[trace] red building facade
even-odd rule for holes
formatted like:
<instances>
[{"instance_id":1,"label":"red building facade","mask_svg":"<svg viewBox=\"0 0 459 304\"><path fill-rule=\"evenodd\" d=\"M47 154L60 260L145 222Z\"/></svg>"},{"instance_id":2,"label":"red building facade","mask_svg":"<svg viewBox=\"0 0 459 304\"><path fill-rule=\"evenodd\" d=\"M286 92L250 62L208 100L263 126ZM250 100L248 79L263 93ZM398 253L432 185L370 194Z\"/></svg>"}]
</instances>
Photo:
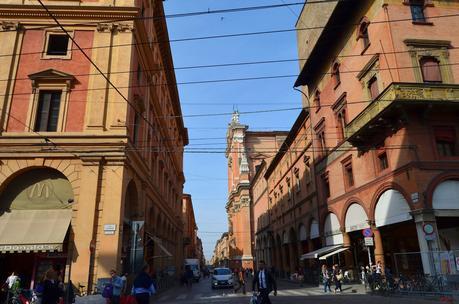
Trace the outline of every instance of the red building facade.
<instances>
[{"instance_id":1,"label":"red building facade","mask_svg":"<svg viewBox=\"0 0 459 304\"><path fill-rule=\"evenodd\" d=\"M453 261L459 254L459 154L457 136L459 131L458 118L459 70L456 63L459 59L457 48L459 41L452 31L459 19L452 17L459 12L459 1L345 1L325 3L320 6L305 4L298 22L298 42L301 73L294 85L303 91L303 106L309 114L307 119L311 127L312 145L302 147L311 151L311 163L315 175L317 212L309 211L299 219L306 222L305 243L310 244L299 258L309 267L317 267L323 263L338 263L355 274L360 266L381 262L395 273L457 274ZM260 242L259 251L268 250L273 257L280 253L291 254L299 244L289 245L291 239L287 233L284 239L281 233L278 242ZM283 201L279 197L280 190L272 192L270 178L274 185L286 183L287 179L268 172L286 172L286 166L280 161L265 174L270 200ZM282 231L294 231L293 235L299 238L297 218L291 216L280 220L284 221ZM274 257L272 265L288 274L293 271L290 265ZM277 216L271 217L266 230L277 233ZM368 229L373 245L365 247L363 229ZM295 138L295 126L287 138ZM282 150L275 158L281 159L286 152ZM283 143L289 146L291 141Z\"/></svg>"}]
</instances>

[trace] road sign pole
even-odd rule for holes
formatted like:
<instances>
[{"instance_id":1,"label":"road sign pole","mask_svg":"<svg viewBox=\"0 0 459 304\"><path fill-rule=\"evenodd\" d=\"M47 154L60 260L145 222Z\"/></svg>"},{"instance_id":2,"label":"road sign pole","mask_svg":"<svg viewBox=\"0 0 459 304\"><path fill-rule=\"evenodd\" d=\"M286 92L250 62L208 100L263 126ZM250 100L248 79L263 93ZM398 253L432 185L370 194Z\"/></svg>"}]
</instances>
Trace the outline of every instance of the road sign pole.
<instances>
[{"instance_id":1,"label":"road sign pole","mask_svg":"<svg viewBox=\"0 0 459 304\"><path fill-rule=\"evenodd\" d=\"M370 246L367 246L368 257L369 261L370 270L371 270L372 262L370 250Z\"/></svg>"}]
</instances>

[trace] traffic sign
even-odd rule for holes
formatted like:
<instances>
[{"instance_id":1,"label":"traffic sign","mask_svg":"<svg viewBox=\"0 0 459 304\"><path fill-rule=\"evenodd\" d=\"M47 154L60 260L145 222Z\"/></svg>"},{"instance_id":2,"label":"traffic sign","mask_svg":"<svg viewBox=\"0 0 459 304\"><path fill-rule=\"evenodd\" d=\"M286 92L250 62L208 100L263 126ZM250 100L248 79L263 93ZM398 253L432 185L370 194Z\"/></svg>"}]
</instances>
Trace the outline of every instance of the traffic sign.
<instances>
[{"instance_id":1,"label":"traffic sign","mask_svg":"<svg viewBox=\"0 0 459 304\"><path fill-rule=\"evenodd\" d=\"M433 225L429 223L425 223L423 226L423 230L426 235L432 235L434 233L434 229Z\"/></svg>"},{"instance_id":2,"label":"traffic sign","mask_svg":"<svg viewBox=\"0 0 459 304\"><path fill-rule=\"evenodd\" d=\"M374 246L374 242L372 237L366 237L364 238L365 244L365 246Z\"/></svg>"},{"instance_id":3,"label":"traffic sign","mask_svg":"<svg viewBox=\"0 0 459 304\"><path fill-rule=\"evenodd\" d=\"M373 236L373 232L371 228L365 228L367 229L363 229L362 232L363 236L366 237L371 237Z\"/></svg>"}]
</instances>

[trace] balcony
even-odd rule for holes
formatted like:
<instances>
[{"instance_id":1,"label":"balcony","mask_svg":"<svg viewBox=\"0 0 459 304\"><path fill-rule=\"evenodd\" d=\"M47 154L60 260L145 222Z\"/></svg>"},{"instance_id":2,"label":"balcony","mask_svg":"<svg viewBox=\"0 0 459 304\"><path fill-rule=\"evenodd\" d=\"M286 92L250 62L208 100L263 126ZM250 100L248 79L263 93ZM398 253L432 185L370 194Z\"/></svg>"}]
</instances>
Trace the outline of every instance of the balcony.
<instances>
[{"instance_id":1,"label":"balcony","mask_svg":"<svg viewBox=\"0 0 459 304\"><path fill-rule=\"evenodd\" d=\"M422 108L428 109L437 105L459 107L459 85L454 84L414 83L392 83L355 118L346 126L345 133L348 140L353 146L361 148L375 143L383 137L395 132L402 126L407 117L407 109Z\"/></svg>"}]
</instances>

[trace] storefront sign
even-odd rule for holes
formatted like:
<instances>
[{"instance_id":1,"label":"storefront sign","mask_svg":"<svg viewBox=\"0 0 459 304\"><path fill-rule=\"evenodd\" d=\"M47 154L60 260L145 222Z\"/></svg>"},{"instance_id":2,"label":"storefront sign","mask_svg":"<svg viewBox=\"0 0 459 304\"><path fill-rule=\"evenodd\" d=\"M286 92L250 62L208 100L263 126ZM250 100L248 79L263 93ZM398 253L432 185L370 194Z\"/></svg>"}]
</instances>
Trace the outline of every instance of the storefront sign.
<instances>
[{"instance_id":1,"label":"storefront sign","mask_svg":"<svg viewBox=\"0 0 459 304\"><path fill-rule=\"evenodd\" d=\"M0 245L0 252L37 252L42 251L40 252L51 251L62 251L63 247L62 244L33 244L29 245Z\"/></svg>"},{"instance_id":2,"label":"storefront sign","mask_svg":"<svg viewBox=\"0 0 459 304\"><path fill-rule=\"evenodd\" d=\"M116 230L116 224L105 224L104 227L104 234L107 235L114 235Z\"/></svg>"},{"instance_id":3,"label":"storefront sign","mask_svg":"<svg viewBox=\"0 0 459 304\"><path fill-rule=\"evenodd\" d=\"M362 232L363 236L367 238L370 237L374 236L373 235L373 232L371 228L365 228L367 229L363 229Z\"/></svg>"},{"instance_id":4,"label":"storefront sign","mask_svg":"<svg viewBox=\"0 0 459 304\"><path fill-rule=\"evenodd\" d=\"M374 246L374 242L372 237L366 237L364 238L365 244L365 246Z\"/></svg>"}]
</instances>

